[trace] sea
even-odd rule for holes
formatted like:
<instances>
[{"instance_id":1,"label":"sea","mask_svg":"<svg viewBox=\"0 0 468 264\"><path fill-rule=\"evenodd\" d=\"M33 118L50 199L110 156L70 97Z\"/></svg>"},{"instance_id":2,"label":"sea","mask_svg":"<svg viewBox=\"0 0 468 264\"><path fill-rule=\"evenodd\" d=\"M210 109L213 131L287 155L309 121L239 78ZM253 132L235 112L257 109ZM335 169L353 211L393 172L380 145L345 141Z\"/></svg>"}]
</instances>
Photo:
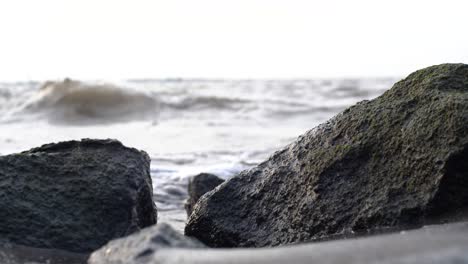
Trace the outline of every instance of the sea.
<instances>
[{"instance_id":1,"label":"sea","mask_svg":"<svg viewBox=\"0 0 468 264\"><path fill-rule=\"evenodd\" d=\"M187 217L183 206L188 195L187 188L189 178L203 172L215 174L224 179L228 179L268 158L271 154L292 142L299 136L359 101L375 98L391 87L399 78L356 78L354 79L233 80L177 79L146 79L110 81L91 80L83 81L69 79L48 81L0 82L0 155L19 152L48 143L84 138L117 139L125 145L146 151L151 156L151 174L159 217L158 221L170 222L176 229L183 230Z\"/></svg>"}]
</instances>

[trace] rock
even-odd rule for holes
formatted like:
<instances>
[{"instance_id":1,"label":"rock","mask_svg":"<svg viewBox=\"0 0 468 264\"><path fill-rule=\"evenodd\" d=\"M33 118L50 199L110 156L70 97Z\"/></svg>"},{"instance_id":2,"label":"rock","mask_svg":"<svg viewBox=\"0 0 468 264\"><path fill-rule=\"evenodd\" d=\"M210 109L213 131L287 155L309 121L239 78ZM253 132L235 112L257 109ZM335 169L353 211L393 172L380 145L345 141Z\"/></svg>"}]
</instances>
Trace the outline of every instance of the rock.
<instances>
[{"instance_id":1,"label":"rock","mask_svg":"<svg viewBox=\"0 0 468 264\"><path fill-rule=\"evenodd\" d=\"M70 252L61 250L53 249L49 249L35 248L13 244L6 242L0 242L0 263L5 264L83 264L87 263L87 259L89 258L89 254L75 253Z\"/></svg>"},{"instance_id":2,"label":"rock","mask_svg":"<svg viewBox=\"0 0 468 264\"><path fill-rule=\"evenodd\" d=\"M159 263L155 258L157 252L164 249L185 248L204 248L205 246L197 240L187 237L177 232L169 225L161 222L160 224L144 229L137 233L124 238L117 239L110 242L106 245L92 254L89 259L88 264L127 264L136 263L140 264L147 263Z\"/></svg>"},{"instance_id":3,"label":"rock","mask_svg":"<svg viewBox=\"0 0 468 264\"><path fill-rule=\"evenodd\" d=\"M211 247L254 247L273 246L307 241L348 233L365 233L369 230L392 227L396 228L415 227L434 221L440 221L447 215L457 213L468 206L468 64L444 64L416 71L374 100L361 102L349 108L325 123L301 136L293 143L252 169L242 172L202 198L196 205L185 229L186 235L195 237Z\"/></svg>"},{"instance_id":4,"label":"rock","mask_svg":"<svg viewBox=\"0 0 468 264\"><path fill-rule=\"evenodd\" d=\"M151 263L166 264L233 264L282 264L286 263L303 264L317 263L324 264L424 264L432 263L457 264L468 264L468 223L453 223L448 225L432 226L410 231L393 234L373 236L364 238L325 242L300 244L292 246L271 248L215 249L162 249L153 256ZM112 262L129 264L136 263L148 263L146 262ZM105 262L94 262L90 264L107 263Z\"/></svg>"},{"instance_id":5,"label":"rock","mask_svg":"<svg viewBox=\"0 0 468 264\"><path fill-rule=\"evenodd\" d=\"M201 196L217 187L219 185L224 182L224 180L212 174L206 173L202 173L192 177L189 181L188 189L189 197L185 203L185 207L188 217L190 215L194 206Z\"/></svg>"},{"instance_id":6,"label":"rock","mask_svg":"<svg viewBox=\"0 0 468 264\"><path fill-rule=\"evenodd\" d=\"M45 145L20 153L0 157L0 236L14 243L32 247L60 249L75 252L91 252L113 239L124 236L156 223L156 209L152 196L152 183L149 172L150 160L145 152L123 146L120 142L113 140L98 140L84 139L80 141L71 141Z\"/></svg>"}]
</instances>

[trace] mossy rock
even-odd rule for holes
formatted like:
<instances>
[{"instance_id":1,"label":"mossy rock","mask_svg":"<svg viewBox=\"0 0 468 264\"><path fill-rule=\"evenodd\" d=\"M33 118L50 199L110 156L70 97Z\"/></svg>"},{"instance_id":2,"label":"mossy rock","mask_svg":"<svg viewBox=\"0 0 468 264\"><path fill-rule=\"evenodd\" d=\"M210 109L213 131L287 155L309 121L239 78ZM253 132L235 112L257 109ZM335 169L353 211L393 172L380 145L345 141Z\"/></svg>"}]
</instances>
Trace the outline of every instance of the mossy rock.
<instances>
[{"instance_id":1,"label":"mossy rock","mask_svg":"<svg viewBox=\"0 0 468 264\"><path fill-rule=\"evenodd\" d=\"M351 233L358 234L381 228L401 228L416 227L428 223L439 222L451 215L461 212L468 204L468 64L444 64L423 69L413 73L376 99L358 103L321 125L301 136L294 142L253 169L245 171L223 184L214 191L202 197L195 207L185 231L187 235L196 237L209 246L218 247L254 247L273 246L307 241Z\"/></svg>"}]
</instances>

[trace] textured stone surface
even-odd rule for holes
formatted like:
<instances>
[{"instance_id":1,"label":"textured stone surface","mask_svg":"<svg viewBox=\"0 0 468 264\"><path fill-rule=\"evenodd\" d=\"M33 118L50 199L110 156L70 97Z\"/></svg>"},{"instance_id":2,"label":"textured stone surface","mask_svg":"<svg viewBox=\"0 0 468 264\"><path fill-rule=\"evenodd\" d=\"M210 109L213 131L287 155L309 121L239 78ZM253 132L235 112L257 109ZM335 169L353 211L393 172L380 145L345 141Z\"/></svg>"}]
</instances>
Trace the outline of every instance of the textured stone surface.
<instances>
[{"instance_id":1,"label":"textured stone surface","mask_svg":"<svg viewBox=\"0 0 468 264\"><path fill-rule=\"evenodd\" d=\"M150 159L146 153L130 148L124 147L120 142L112 140L95 140L85 139L81 141L71 141L45 145L25 152L0 157L0 237L10 240L14 243L33 247L61 249L76 252L90 252L100 247L112 239L128 235L142 228L156 223L156 210L152 197L152 184L149 172Z\"/></svg>"},{"instance_id":2,"label":"textured stone surface","mask_svg":"<svg viewBox=\"0 0 468 264\"><path fill-rule=\"evenodd\" d=\"M0 263L5 264L83 264L87 263L87 260L90 254L74 253L70 252L61 250L53 249L49 249L35 248L19 245L14 244L6 242L0 242Z\"/></svg>"},{"instance_id":3,"label":"textured stone surface","mask_svg":"<svg viewBox=\"0 0 468 264\"><path fill-rule=\"evenodd\" d=\"M146 263L159 263L156 258L156 254L159 250L181 248L204 248L205 246L197 240L187 237L175 231L170 225L163 223L144 229L137 233L124 238L117 239L110 242L106 245L92 254L89 260L89 264L124 264L137 263L141 264Z\"/></svg>"},{"instance_id":4,"label":"textured stone surface","mask_svg":"<svg viewBox=\"0 0 468 264\"><path fill-rule=\"evenodd\" d=\"M207 173L201 173L189 179L188 190L189 197L185 204L185 208L188 216L190 216L194 206L201 196L217 187L219 185L225 181L215 175Z\"/></svg>"},{"instance_id":5,"label":"textured stone surface","mask_svg":"<svg viewBox=\"0 0 468 264\"><path fill-rule=\"evenodd\" d=\"M371 101L360 102L323 124L301 136L297 140L256 167L241 173L205 196L197 203L185 229L187 235L196 237L209 246L220 247L253 247L272 246L312 240L344 233L364 233L374 228L419 226L430 221L435 221L444 215L456 213L468 205L468 64L444 64L417 71L395 85L381 96Z\"/></svg>"}]
</instances>

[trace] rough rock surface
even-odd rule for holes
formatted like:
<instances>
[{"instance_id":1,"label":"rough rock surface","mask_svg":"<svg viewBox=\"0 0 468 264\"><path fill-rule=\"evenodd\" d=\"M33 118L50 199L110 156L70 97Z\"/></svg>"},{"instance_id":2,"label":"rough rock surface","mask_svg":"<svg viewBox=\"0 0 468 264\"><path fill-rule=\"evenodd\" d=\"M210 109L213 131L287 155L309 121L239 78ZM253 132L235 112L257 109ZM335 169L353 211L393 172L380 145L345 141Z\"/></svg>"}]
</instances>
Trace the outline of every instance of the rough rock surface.
<instances>
[{"instance_id":1,"label":"rough rock surface","mask_svg":"<svg viewBox=\"0 0 468 264\"><path fill-rule=\"evenodd\" d=\"M90 254L74 253L70 252L61 250L53 249L49 249L35 248L19 245L14 244L7 242L2 241L0 244L0 263L5 264L83 264L87 263L87 260Z\"/></svg>"},{"instance_id":2,"label":"rough rock surface","mask_svg":"<svg viewBox=\"0 0 468 264\"><path fill-rule=\"evenodd\" d=\"M163 223L158 224L158 225L144 229L137 233L124 238L117 239L110 242L106 245L92 254L89 259L88 264L124 264L137 263L141 264L146 263L159 263L155 258L155 254L162 249L187 248L204 248L205 246L197 240L187 237L177 232L169 225L164 223Z\"/></svg>"},{"instance_id":3,"label":"rough rock surface","mask_svg":"<svg viewBox=\"0 0 468 264\"><path fill-rule=\"evenodd\" d=\"M188 189L189 197L185 204L185 208L188 216L190 216L194 206L201 196L217 187L219 185L225 181L215 175L207 173L201 173L189 179Z\"/></svg>"},{"instance_id":4,"label":"rough rock surface","mask_svg":"<svg viewBox=\"0 0 468 264\"><path fill-rule=\"evenodd\" d=\"M349 232L364 233L370 228L419 226L447 214L455 213L468 205L468 64L444 64L417 71L397 83L381 96L373 100L360 102L323 124L301 136L297 140L256 167L241 173L205 196L197 203L185 229L186 235L193 236L210 246L219 247L253 247L272 246L307 241Z\"/></svg>"},{"instance_id":5,"label":"rough rock surface","mask_svg":"<svg viewBox=\"0 0 468 264\"><path fill-rule=\"evenodd\" d=\"M142 228L156 223L156 210L152 196L152 184L149 172L150 159L146 153L130 148L124 147L120 142L112 140L97 140L86 139L79 141L71 141L45 145L25 152L0 157L0 237L7 239L16 244L42 248L54 248L77 252L90 252L100 247L112 239L128 235Z\"/></svg>"}]
</instances>

